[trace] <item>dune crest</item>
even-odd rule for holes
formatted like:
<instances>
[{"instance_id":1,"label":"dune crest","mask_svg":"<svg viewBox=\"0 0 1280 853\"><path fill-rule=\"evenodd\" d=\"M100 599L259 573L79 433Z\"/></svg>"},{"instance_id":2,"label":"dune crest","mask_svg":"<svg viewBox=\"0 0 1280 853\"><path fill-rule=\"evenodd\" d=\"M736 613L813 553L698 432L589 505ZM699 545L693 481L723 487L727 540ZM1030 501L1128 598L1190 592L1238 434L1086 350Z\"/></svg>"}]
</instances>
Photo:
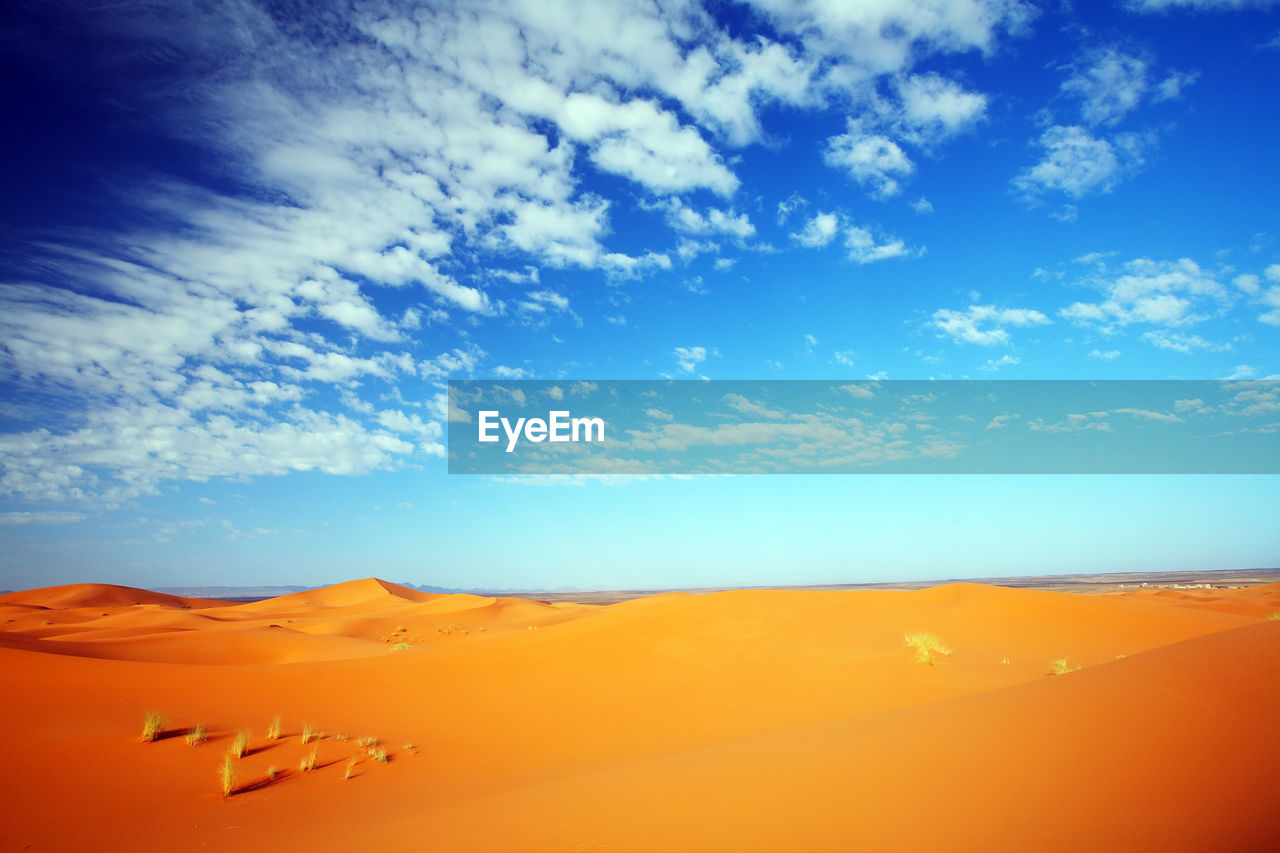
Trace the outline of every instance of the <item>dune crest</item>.
<instances>
[{"instance_id":1,"label":"dune crest","mask_svg":"<svg viewBox=\"0 0 1280 853\"><path fill-rule=\"evenodd\" d=\"M81 583L8 593L0 596L0 605L15 604L60 610L80 608L134 606L139 605L157 605L162 607L186 609L225 604L217 601L201 599L192 599L136 588L109 584Z\"/></svg>"}]
</instances>

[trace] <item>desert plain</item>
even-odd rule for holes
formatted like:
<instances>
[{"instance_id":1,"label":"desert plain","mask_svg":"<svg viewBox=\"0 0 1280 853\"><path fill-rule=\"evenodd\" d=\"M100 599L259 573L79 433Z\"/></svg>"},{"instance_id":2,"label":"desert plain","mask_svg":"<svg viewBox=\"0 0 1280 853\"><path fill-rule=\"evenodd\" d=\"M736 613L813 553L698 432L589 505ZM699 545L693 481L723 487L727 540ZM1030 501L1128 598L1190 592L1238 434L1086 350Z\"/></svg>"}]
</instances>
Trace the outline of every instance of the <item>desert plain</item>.
<instances>
[{"instance_id":1,"label":"desert plain","mask_svg":"<svg viewBox=\"0 0 1280 853\"><path fill-rule=\"evenodd\" d=\"M44 851L646 851L1262 851L1280 848L1280 583L1225 589L1131 589L1092 595L961 582L911 590L759 590L657 594L609 604L424 592L371 578L249 603L201 600L97 583L0 595L0 739L5 781L0 802L0 849ZM141 736L148 711L162 718L152 740ZM241 734L240 757L226 757Z\"/></svg>"}]
</instances>

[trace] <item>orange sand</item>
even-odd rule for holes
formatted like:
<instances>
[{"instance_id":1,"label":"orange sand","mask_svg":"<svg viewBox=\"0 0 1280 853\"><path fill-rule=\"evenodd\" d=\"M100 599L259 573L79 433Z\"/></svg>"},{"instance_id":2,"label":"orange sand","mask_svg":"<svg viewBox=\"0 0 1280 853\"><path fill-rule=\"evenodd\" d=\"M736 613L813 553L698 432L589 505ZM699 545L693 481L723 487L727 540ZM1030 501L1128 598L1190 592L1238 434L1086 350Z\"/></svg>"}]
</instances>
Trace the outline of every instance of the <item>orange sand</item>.
<instances>
[{"instance_id":1,"label":"orange sand","mask_svg":"<svg viewBox=\"0 0 1280 853\"><path fill-rule=\"evenodd\" d=\"M919 591L761 591L659 595L605 607L466 595L431 595L369 578L252 604L200 601L99 584L0 595L0 730L6 791L0 799L0 850L552 851L1244 851L1274 849L1280 836L1280 620L1280 585L1240 590L1148 591L1098 597L956 583ZM236 762L238 793L223 799L215 775L235 731L253 729L250 753ZM955 651L936 667L914 663L902 635L915 630L935 633ZM169 715L168 737L141 744L142 712L154 707ZM355 741L368 734L380 738L390 762L375 762ZM182 734L197 721L209 725L209 742L188 747ZM1051 678L1050 661L1064 657L1082 669ZM298 737L305 722L327 734L305 748ZM265 729L276 714L283 718L282 738L268 741ZM302 774L297 763L315 747L317 769Z\"/></svg>"}]
</instances>

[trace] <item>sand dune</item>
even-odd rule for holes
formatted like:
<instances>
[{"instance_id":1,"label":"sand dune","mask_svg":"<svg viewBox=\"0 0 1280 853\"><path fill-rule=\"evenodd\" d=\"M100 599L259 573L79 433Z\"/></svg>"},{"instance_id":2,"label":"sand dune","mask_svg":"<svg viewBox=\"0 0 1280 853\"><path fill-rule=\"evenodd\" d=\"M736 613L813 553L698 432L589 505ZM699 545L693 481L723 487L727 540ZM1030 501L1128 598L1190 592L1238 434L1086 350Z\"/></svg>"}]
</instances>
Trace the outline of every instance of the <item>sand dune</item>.
<instances>
[{"instance_id":1,"label":"sand dune","mask_svg":"<svg viewBox=\"0 0 1280 853\"><path fill-rule=\"evenodd\" d=\"M193 607L222 606L224 602L186 598L134 588L107 584L73 584L26 591L13 592L0 595L0 605L22 605L53 610L131 606L146 604L185 609Z\"/></svg>"},{"instance_id":2,"label":"sand dune","mask_svg":"<svg viewBox=\"0 0 1280 853\"><path fill-rule=\"evenodd\" d=\"M1261 850L1280 830L1273 774L1280 753L1268 733L1280 708L1280 622L1265 619L1280 603L1277 587L1092 596L954 583L919 591L794 592L781 590L659 595L603 607L463 595L434 595L367 579L250 604L209 606L118 587L65 587L0 597L0 665L10 697L0 707L10 771L23 781L7 795L0 847L57 850L293 849L346 850L376 846L438 851L685 850ZM212 740L196 747L175 736L142 745L137 734L145 708L167 711L173 735L204 721ZM253 752L235 762L239 794L222 799L214 775L234 731L253 729ZM952 648L932 666L915 663L902 635L928 631ZM384 765L356 743L375 734L389 754ZM298 736L306 722L328 735L304 747ZM280 740L265 739L266 724L277 714L285 721ZM314 748L318 769L300 773L297 763ZM1051 662L1062 659L1067 673L1050 677Z\"/></svg>"}]
</instances>

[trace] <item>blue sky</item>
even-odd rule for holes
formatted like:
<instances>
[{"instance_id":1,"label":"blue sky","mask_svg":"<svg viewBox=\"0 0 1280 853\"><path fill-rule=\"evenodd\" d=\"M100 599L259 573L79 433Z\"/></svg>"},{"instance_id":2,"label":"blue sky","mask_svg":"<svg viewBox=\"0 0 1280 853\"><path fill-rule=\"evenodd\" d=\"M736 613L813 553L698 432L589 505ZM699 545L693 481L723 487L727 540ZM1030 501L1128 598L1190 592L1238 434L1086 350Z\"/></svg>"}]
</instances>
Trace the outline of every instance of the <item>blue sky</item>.
<instances>
[{"instance_id":1,"label":"blue sky","mask_svg":"<svg viewBox=\"0 0 1280 853\"><path fill-rule=\"evenodd\" d=\"M824 582L1074 571L1234 568L1280 563L1275 477L737 477L726 480L592 479L533 484L445 474L444 387L452 379L1259 379L1280 375L1280 173L1273 154L1280 129L1280 15L1275 4L1242 2L995 3L539 2L436 4L122 4L92 15L79 4L21 4L1 28L6 123L0 150L0 587L94 580L147 585L329 582L364 575L460 587L656 586Z\"/></svg>"}]
</instances>

